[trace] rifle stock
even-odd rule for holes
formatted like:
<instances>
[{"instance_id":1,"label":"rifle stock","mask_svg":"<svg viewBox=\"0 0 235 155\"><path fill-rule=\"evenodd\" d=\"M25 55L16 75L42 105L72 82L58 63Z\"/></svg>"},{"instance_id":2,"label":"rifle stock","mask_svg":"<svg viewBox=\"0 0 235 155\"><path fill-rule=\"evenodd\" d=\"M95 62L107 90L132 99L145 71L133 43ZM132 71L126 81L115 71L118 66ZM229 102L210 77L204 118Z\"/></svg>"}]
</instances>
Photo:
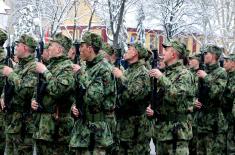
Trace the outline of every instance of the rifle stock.
<instances>
[{"instance_id":1,"label":"rifle stock","mask_svg":"<svg viewBox=\"0 0 235 155\"><path fill-rule=\"evenodd\" d=\"M44 108L43 103L43 98L45 90L47 85L44 81L43 79L43 75L39 73L37 75L37 82L36 97L36 102L38 103L38 107L37 111L41 112L41 110L42 112ZM39 46L40 47L36 48L36 55L38 62L41 62L41 55L43 54L44 46L44 42L42 41L39 42Z\"/></svg>"}]
</instances>

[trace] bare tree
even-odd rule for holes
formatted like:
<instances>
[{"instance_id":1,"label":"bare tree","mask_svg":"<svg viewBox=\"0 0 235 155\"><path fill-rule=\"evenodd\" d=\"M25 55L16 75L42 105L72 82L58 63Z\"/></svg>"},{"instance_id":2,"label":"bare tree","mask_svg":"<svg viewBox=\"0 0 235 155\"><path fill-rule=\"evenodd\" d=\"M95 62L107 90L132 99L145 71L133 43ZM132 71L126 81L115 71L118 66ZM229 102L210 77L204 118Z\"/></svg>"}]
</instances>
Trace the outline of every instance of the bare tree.
<instances>
[{"instance_id":1,"label":"bare tree","mask_svg":"<svg viewBox=\"0 0 235 155\"><path fill-rule=\"evenodd\" d=\"M152 20L153 17L159 21L159 24L154 26L161 26L165 31L167 39L170 39L185 33L185 32L195 24L194 17L194 16L190 10L191 9L190 5L189 0L149 0L146 6L148 10L149 17Z\"/></svg>"},{"instance_id":2,"label":"bare tree","mask_svg":"<svg viewBox=\"0 0 235 155\"><path fill-rule=\"evenodd\" d=\"M145 43L145 25L144 27L145 14L144 9L142 1L138 9L137 14L137 19L138 23L137 25L138 39L140 42L141 43L144 45Z\"/></svg>"}]
</instances>

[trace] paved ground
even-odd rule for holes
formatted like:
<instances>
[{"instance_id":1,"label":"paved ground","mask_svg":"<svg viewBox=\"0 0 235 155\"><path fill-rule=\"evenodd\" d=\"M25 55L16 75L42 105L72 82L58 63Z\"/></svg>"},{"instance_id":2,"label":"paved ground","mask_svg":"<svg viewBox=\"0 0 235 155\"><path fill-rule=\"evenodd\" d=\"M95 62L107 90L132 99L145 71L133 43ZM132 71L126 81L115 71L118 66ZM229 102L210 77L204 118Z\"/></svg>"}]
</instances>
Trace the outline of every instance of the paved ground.
<instances>
[{"instance_id":1,"label":"paved ground","mask_svg":"<svg viewBox=\"0 0 235 155\"><path fill-rule=\"evenodd\" d=\"M155 147L152 140L151 139L150 146L151 150L150 155L156 155L155 151Z\"/></svg>"}]
</instances>

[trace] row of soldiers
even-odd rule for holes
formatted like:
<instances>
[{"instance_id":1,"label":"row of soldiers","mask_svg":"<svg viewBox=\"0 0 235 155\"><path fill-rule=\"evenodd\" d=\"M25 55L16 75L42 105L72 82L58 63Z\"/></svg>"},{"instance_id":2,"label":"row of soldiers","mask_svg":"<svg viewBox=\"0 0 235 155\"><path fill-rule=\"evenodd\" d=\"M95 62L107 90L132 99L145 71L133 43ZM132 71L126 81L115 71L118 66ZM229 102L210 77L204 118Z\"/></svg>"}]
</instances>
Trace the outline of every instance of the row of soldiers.
<instances>
[{"instance_id":1,"label":"row of soldiers","mask_svg":"<svg viewBox=\"0 0 235 155\"><path fill-rule=\"evenodd\" d=\"M13 68L4 65L4 50L2 46L7 38L5 31L0 31L1 61L0 74L2 78L1 83L1 89L3 89L4 81L10 83L13 87L10 109L6 103L5 90L1 95L1 155L4 151L8 155L34 154L43 155L64 155L68 154L85 155L102 155L106 154L133 155L144 155L150 153L149 142L153 137L157 155L184 155L193 154L204 155L231 154L235 153L234 132L234 89L233 81L235 70L235 54L225 56L224 69L217 64L222 51L218 46L208 46L204 52L205 71L199 68L200 59L198 55L191 57L189 67L183 64L183 59L187 58L186 46L178 41L170 41L163 44L164 49L159 68L152 68L148 65L151 60L151 53L139 43L130 44L123 58L128 64L128 68L121 67L115 67L116 61L115 51L108 45L104 45L100 36L89 32L84 33L79 48L80 59L78 64L74 64L71 60L75 59L76 51L70 39L61 34L57 34L45 48L43 55L43 62L35 62L34 53L38 44L33 38L27 35L23 35L16 41L15 54L18 60ZM45 88L39 93L36 87L38 80L40 74ZM151 97L151 88L157 86L155 97ZM39 95L42 96L41 102L37 99Z\"/></svg>"}]
</instances>

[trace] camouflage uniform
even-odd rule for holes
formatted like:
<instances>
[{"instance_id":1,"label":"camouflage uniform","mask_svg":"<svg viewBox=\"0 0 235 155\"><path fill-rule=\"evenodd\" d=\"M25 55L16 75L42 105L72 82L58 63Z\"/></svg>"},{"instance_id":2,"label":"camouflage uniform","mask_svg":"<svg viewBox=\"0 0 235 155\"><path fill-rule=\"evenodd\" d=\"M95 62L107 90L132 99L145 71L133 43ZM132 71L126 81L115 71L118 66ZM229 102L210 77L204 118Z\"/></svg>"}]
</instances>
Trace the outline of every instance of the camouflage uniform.
<instances>
[{"instance_id":1,"label":"camouflage uniform","mask_svg":"<svg viewBox=\"0 0 235 155\"><path fill-rule=\"evenodd\" d=\"M156 124L157 149L157 154L162 155L162 154L177 155L189 155L188 145L189 141L192 137L192 126L191 117L188 112L188 108L192 105L195 92L192 73L184 66L182 61L178 60L178 61L171 65L165 68L165 75L164 75L158 79L158 87L162 87L164 91L162 103L158 110L159 115L158 117L158 121ZM176 50L183 56L185 55L185 49L182 44L175 41L172 41L168 43L163 45L164 48L168 47L172 47Z\"/></svg>"},{"instance_id":2,"label":"camouflage uniform","mask_svg":"<svg viewBox=\"0 0 235 155\"><path fill-rule=\"evenodd\" d=\"M223 112L228 122L227 140L227 153L228 155L235 154L235 119L232 109L234 109L235 99L234 101L235 95L235 71L230 71L232 72L228 72L228 78L225 90L223 94ZM230 56L225 57L223 58L233 61L235 61L235 55L233 54L228 55Z\"/></svg>"},{"instance_id":3,"label":"camouflage uniform","mask_svg":"<svg viewBox=\"0 0 235 155\"><path fill-rule=\"evenodd\" d=\"M5 131L6 135L6 143L7 147L6 152L7 155L24 154L32 154L33 143L32 139L32 135L34 131L34 127L32 119L30 104L31 98L32 98L37 79L36 73L34 72L35 68L35 63L33 53L27 57L19 59L19 63L12 73L8 76L8 80L14 87L13 99L12 100L11 109L9 109L6 115L6 127ZM35 40L31 37L27 35L22 35L18 42L18 43L22 43L35 50L37 44ZM5 95L3 93L2 97Z\"/></svg>"},{"instance_id":4,"label":"camouflage uniform","mask_svg":"<svg viewBox=\"0 0 235 155\"><path fill-rule=\"evenodd\" d=\"M3 154L4 153L5 145L5 135L4 131L5 127L4 120L4 114L0 109L0 154ZM7 37L6 33L1 30L0 31L0 66L3 66L4 64L5 56L4 52L4 48L2 46L5 41L6 41ZM2 92L4 85L5 79L1 74L0 76L0 92Z\"/></svg>"},{"instance_id":5,"label":"camouflage uniform","mask_svg":"<svg viewBox=\"0 0 235 155\"><path fill-rule=\"evenodd\" d=\"M119 103L118 116L117 126L118 138L120 142L120 146L118 154L122 155L125 154L135 155L142 154L149 154L150 150L149 145L150 129L150 125L145 114L145 110L149 103L146 99L148 99L150 92L150 79L148 75L148 71L145 66L144 61L139 61L147 56L147 50L142 47L142 45L136 43L130 46L136 47L135 48L139 54L139 60L134 63L129 65L128 69L124 73L124 75L120 78L121 84L122 91L120 94L120 98L121 102Z\"/></svg>"},{"instance_id":6,"label":"camouflage uniform","mask_svg":"<svg viewBox=\"0 0 235 155\"><path fill-rule=\"evenodd\" d=\"M190 140L189 145L189 154L192 155L196 155L197 151L197 146L196 148L197 142L197 129L195 119L196 119L195 112L195 110L192 114L193 120L192 124L193 138ZM193 83L195 87L195 92L197 92L198 84L199 80L198 82L198 78L197 74L196 74L199 69L200 68L194 69L196 68L190 68L190 70L192 73L194 78ZM188 57L190 58L188 59L195 59L199 61L200 61L200 54L196 54Z\"/></svg>"},{"instance_id":7,"label":"camouflage uniform","mask_svg":"<svg viewBox=\"0 0 235 155\"><path fill-rule=\"evenodd\" d=\"M113 115L115 103L115 91L114 80L112 74L111 65L104 59L102 54L98 54L92 61L87 61L86 66L85 73L80 74L80 83L86 91L83 97L84 101L85 102L77 104L82 104L83 109L80 109L84 115L76 121L72 134L73 135L70 142L70 146L76 149L76 153L84 155L88 154L101 155L106 154L106 149L113 144L113 137L110 126L109 117ZM97 48L101 48L101 37L95 34L88 32L84 34L82 43L87 43L85 44L91 45Z\"/></svg>"},{"instance_id":8,"label":"camouflage uniform","mask_svg":"<svg viewBox=\"0 0 235 155\"><path fill-rule=\"evenodd\" d=\"M202 102L202 107L197 113L197 119L196 117L198 135L197 136L198 140L197 149L197 155L207 154L211 155L218 154L225 154L225 146L226 138L225 134L227 129L227 125L226 121L222 112L222 102L221 98L226 85L227 75L224 69L219 66L219 64L212 64L207 66L205 70L207 74L203 80L204 88L205 92ZM215 46L208 46L206 52L215 53L218 57L221 55L222 51L218 48L215 49Z\"/></svg>"},{"instance_id":9,"label":"camouflage uniform","mask_svg":"<svg viewBox=\"0 0 235 155\"><path fill-rule=\"evenodd\" d=\"M71 154L68 146L72 129L74 122L71 116L70 112L71 106L75 101L73 96L74 87L75 83L74 74L72 71L72 61L68 59L66 55L64 55L57 57L50 58L49 65L47 66L48 70L43 73L43 76L47 85L45 90L45 94L42 101L43 107L42 112L38 113L40 117L38 124L37 123L38 128L33 137L36 139L37 149L37 153L41 155L67 155ZM64 36L59 34L50 42L56 42L63 46L66 52L70 48L71 42L68 38Z\"/></svg>"}]
</instances>

